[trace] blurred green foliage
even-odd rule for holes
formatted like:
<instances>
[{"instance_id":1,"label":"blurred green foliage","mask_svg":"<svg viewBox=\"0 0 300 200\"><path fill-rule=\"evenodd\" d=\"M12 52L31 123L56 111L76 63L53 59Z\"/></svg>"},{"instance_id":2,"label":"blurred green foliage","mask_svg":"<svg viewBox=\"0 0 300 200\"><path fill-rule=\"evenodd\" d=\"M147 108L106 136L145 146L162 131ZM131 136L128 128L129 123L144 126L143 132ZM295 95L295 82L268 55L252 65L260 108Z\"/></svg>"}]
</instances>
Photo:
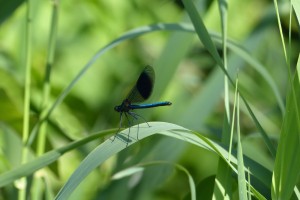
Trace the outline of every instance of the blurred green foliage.
<instances>
[{"instance_id":1,"label":"blurred green foliage","mask_svg":"<svg viewBox=\"0 0 300 200\"><path fill-rule=\"evenodd\" d=\"M120 104L135 82L144 65L152 65L156 71L156 81L153 95L149 102L167 100L173 103L172 107L167 107L138 111L147 121L164 121L174 123L199 133L217 142L221 142L221 136L224 118L224 75L216 65L216 63L194 34L172 31L157 31L121 43L101 56L82 77L60 105L55 108L48 121L46 152L67 145L72 141L84 138L93 133L119 127L119 115L113 110L114 106ZM126 32L139 27L159 23L172 23L189 22L181 1L144 1L140 0L128 1L117 0L105 1L90 0L77 2L67 1L42 1L32 0L32 38L30 118L30 131L41 116L43 89L50 33L52 5L55 2L59 4L57 35L53 67L51 71L51 81L50 106L54 102L80 71L100 49ZM159 135L147 138L136 143L108 160L91 173L72 195L72 199L187 199L189 194L188 182L185 175L173 167L160 165L148 167L142 173L118 180L109 179L113 174L125 168L141 163L161 160L182 165L189 171L196 183L198 199L210 199L213 192L214 180L218 167L218 156L208 151L180 141ZM25 41L26 4L20 1L0 1L0 148L0 174L20 165L22 144L23 97L25 74ZM244 49L252 58L260 63L274 81L282 102L286 99L288 84L288 71L282 49L276 16L272 1L263 0L243 1L228 1L228 37ZM257 118L276 146L278 141L284 114L274 93L263 74L243 58L240 54L228 48L228 67L233 79L238 75L241 90L252 107ZM45 199L55 196L59 190L86 155L99 144L99 139L70 152L43 171L41 183L44 187ZM275 160L270 155L243 103L241 109L241 127L243 151L245 155L272 172ZM208 30L221 36L221 29L218 1L201 1L197 6ZM297 28L292 28L290 56L292 68L296 66L300 48ZM11 184L0 189L0 199L16 199L16 186ZM285 4L280 4L280 11L284 35L288 35L288 11ZM258 189L268 200L271 196L271 182L268 188L263 187ZM237 181L232 181L233 199L237 199ZM233 105L234 88L230 87L229 102ZM36 140L31 147L30 156L34 157L36 149ZM215 41L220 54L222 54L221 43Z\"/></svg>"}]
</instances>

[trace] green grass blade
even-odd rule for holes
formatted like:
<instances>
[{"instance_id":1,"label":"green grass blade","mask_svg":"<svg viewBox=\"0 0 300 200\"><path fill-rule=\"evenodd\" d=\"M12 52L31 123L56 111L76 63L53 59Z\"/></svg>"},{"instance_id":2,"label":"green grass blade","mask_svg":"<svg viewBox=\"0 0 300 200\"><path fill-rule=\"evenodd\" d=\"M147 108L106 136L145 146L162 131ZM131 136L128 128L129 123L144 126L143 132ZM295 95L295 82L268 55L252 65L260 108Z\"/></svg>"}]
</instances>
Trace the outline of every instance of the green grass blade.
<instances>
[{"instance_id":1,"label":"green grass blade","mask_svg":"<svg viewBox=\"0 0 300 200\"><path fill-rule=\"evenodd\" d=\"M272 183L272 199L290 199L293 192L294 188L297 183L300 172L300 130L298 122L299 116L296 115L300 113L299 109L297 113L297 111L300 107L300 82L299 73L297 72L294 77L293 84L293 89L291 88L287 96L287 101L286 110L287 110L282 127L277 153ZM297 69L299 72L300 66L300 59L298 59ZM295 104L295 100L296 98L296 107Z\"/></svg>"},{"instance_id":2,"label":"green grass blade","mask_svg":"<svg viewBox=\"0 0 300 200\"><path fill-rule=\"evenodd\" d=\"M214 192L216 199L227 198L231 199L232 197L232 188L231 184L225 184L232 181L231 175L231 171L230 167L226 164L226 162L219 158L218 171L216 178L216 182ZM232 152L232 142L233 138L235 121L236 105L236 93L235 95L235 100L233 108L232 116L230 122L232 124L229 124L229 120L227 120L227 115L225 115L225 119L223 123L222 136L224 132L228 132L227 134L230 140L225 143L229 143L228 158L228 162L230 163ZM231 125L231 128L228 126Z\"/></svg>"},{"instance_id":3,"label":"green grass blade","mask_svg":"<svg viewBox=\"0 0 300 200\"><path fill-rule=\"evenodd\" d=\"M128 176L130 176L137 173L144 171L144 167L140 166L136 166L128 168L127 168L123 170L118 172L112 176L112 180L116 180L124 178Z\"/></svg>"},{"instance_id":4,"label":"green grass blade","mask_svg":"<svg viewBox=\"0 0 300 200\"><path fill-rule=\"evenodd\" d=\"M284 103L281 97L281 95L275 81L270 74L262 64L256 59L245 49L241 46L235 42L231 40L228 40L227 44L229 49L234 52L241 57L252 67L258 72L260 73L262 77L263 77L270 87L274 94L283 116L285 110ZM220 43L221 41L220 36L214 33L210 33L214 41Z\"/></svg>"},{"instance_id":5,"label":"green grass blade","mask_svg":"<svg viewBox=\"0 0 300 200\"><path fill-rule=\"evenodd\" d=\"M288 57L287 58L287 53L285 43L283 32L281 23L279 11L278 7L277 0L273 0L275 8L277 20L279 31L281 39L283 51L286 61L287 61Z\"/></svg>"},{"instance_id":6,"label":"green grass blade","mask_svg":"<svg viewBox=\"0 0 300 200\"><path fill-rule=\"evenodd\" d=\"M248 167L247 172L248 185L247 189L248 195L247 195L249 200L251 200L251 186L250 188L251 184L251 180L250 171Z\"/></svg>"},{"instance_id":7,"label":"green grass blade","mask_svg":"<svg viewBox=\"0 0 300 200\"><path fill-rule=\"evenodd\" d=\"M164 161L153 161L155 162L146 163L142 163L132 167L127 168L113 175L112 178L114 180L123 178L129 176L133 175L133 174L142 172L148 166L166 165L170 165L181 171L187 176L190 188L191 199L194 200L196 200L196 186L192 176L191 175L187 169L181 165L168 162Z\"/></svg>"},{"instance_id":8,"label":"green grass blade","mask_svg":"<svg viewBox=\"0 0 300 200\"><path fill-rule=\"evenodd\" d=\"M194 180L192 177L192 176L187 169L180 165L176 165L178 169L179 169L185 173L187 175L189 183L190 188L191 198L192 200L196 200L197 199L196 192L196 188Z\"/></svg>"},{"instance_id":9,"label":"green grass blade","mask_svg":"<svg viewBox=\"0 0 300 200\"><path fill-rule=\"evenodd\" d=\"M237 110L236 115L237 113L237 137L238 135L237 144L237 148L238 172L238 177L239 199L247 199L247 188L245 176L245 170L243 158L243 153L241 140L240 127L239 105L239 95L237 90L238 84L238 79L237 82L235 94L236 97L235 98L237 103L236 104Z\"/></svg>"},{"instance_id":10,"label":"green grass blade","mask_svg":"<svg viewBox=\"0 0 300 200\"><path fill-rule=\"evenodd\" d=\"M125 148L137 142L136 137L137 132L133 131L139 129L139 138L142 139L151 135L158 133L171 137L176 138L189 143L196 145L201 148L203 148L216 153L220 156L226 161L228 153L223 147L199 134L190 131L180 126L174 124L159 122L150 122L148 127L145 123L138 126L134 126L129 129L126 129L120 134L119 133L114 142L113 143L111 138L106 141L93 150L82 162L79 166L73 173L69 179L61 189L56 197L57 200L62 199L67 199L81 182L83 181L88 174L107 159L113 155L119 152ZM229 163L228 164L237 174L237 170ZM232 162L236 164L237 163L236 159L232 156ZM127 140L129 131L130 129L130 135L129 140Z\"/></svg>"},{"instance_id":11,"label":"green grass blade","mask_svg":"<svg viewBox=\"0 0 300 200\"><path fill-rule=\"evenodd\" d=\"M47 119L48 119L51 114L54 110L65 98L70 92L71 90L75 85L83 76L88 70L103 54L116 46L121 43L127 40L132 39L139 36L156 31L165 30L170 30L177 31L190 29L188 30L192 31L191 26L184 24L166 24L160 23L162 24L156 24L147 26L143 26L129 31L118 38L114 40L99 50L88 62L80 71L76 76L66 88L58 97L54 103L51 106L48 111L49 112L45 112L43 116L41 116L41 120L36 124L35 125L30 134L30 138L28 140L27 145L31 145L35 138L40 125Z\"/></svg>"},{"instance_id":12,"label":"green grass blade","mask_svg":"<svg viewBox=\"0 0 300 200\"><path fill-rule=\"evenodd\" d=\"M61 94L51 107L48 112L46 116L49 116L56 107L56 106L60 104L66 96L71 90L74 86L81 78L86 72L96 61L101 56L106 52L121 43L127 40L132 39L139 36L156 31L163 30L182 30L186 28L185 25L171 24L154 24L156 25L152 25L140 27L136 29L134 29L124 34L107 45L99 50L89 61L81 70L73 80Z\"/></svg>"},{"instance_id":13,"label":"green grass blade","mask_svg":"<svg viewBox=\"0 0 300 200\"><path fill-rule=\"evenodd\" d=\"M0 12L0 24L2 24L9 16L13 14L13 12L25 1L23 0L13 0L9 1L1 1Z\"/></svg>"},{"instance_id":14,"label":"green grass blade","mask_svg":"<svg viewBox=\"0 0 300 200\"><path fill-rule=\"evenodd\" d=\"M300 1L296 0L292 0L291 2L294 9L294 13L295 12L297 18L298 26L300 25Z\"/></svg>"},{"instance_id":15,"label":"green grass blade","mask_svg":"<svg viewBox=\"0 0 300 200\"><path fill-rule=\"evenodd\" d=\"M29 162L21 165L16 168L6 172L0 175L0 187L4 186L11 183L16 180L22 177L28 176L32 174L38 170L49 165L57 160L61 156L65 153L69 151L77 148L87 143L96 139L112 133L116 131L117 130L109 130L107 131L103 131L99 133L95 134L92 135L81 140L73 142L63 147L48 152L37 158L36 159Z\"/></svg>"},{"instance_id":16,"label":"green grass blade","mask_svg":"<svg viewBox=\"0 0 300 200\"><path fill-rule=\"evenodd\" d=\"M38 122L32 130L30 135L29 144L31 144L36 135L38 128L42 122L44 120L48 118L56 107L61 103L75 85L82 77L93 64L96 60L100 58L105 52L111 49L119 44L124 41L140 36L144 34L149 33L156 31L179 31L195 33L193 27L189 24L184 23L180 24L174 24L160 23L152 25L140 27L132 30L126 33L120 37L116 39L99 50L91 59L82 69L73 80L61 94L56 100L49 110L42 119L42 120ZM242 48L230 41L228 41L228 47L239 52L246 53ZM271 80L270 76L269 78L265 78L273 90L277 98L279 96L277 90L273 88L276 88ZM156 64L161 66L164 65L163 60L160 59ZM215 38L220 38L214 34L211 35ZM212 45L210 49L216 49ZM215 40L220 43L220 39ZM246 61L250 62L251 60L247 60L245 56ZM266 73L261 74L264 76ZM162 87L156 87L159 88L164 88ZM253 118L255 116L252 114ZM261 125L256 125L259 127ZM241 56L243 57L243 53Z\"/></svg>"},{"instance_id":17,"label":"green grass blade","mask_svg":"<svg viewBox=\"0 0 300 200\"><path fill-rule=\"evenodd\" d=\"M195 30L198 35L199 38L203 44L214 58L218 65L222 67L225 72L224 67L224 66L222 61L212 40L202 20L200 20L200 18L199 14L196 9L191 0L184 0L182 1L185 7L194 26Z\"/></svg>"},{"instance_id":18,"label":"green grass blade","mask_svg":"<svg viewBox=\"0 0 300 200\"><path fill-rule=\"evenodd\" d=\"M139 129L139 138L140 140L153 134L157 132L165 131L175 129L182 129L182 127L173 124L163 123L155 122L157 123L149 123L150 127L147 126L147 124L144 124L137 126L130 127L130 129L126 129L116 136L115 140L113 141L114 136L103 143L93 150L82 162L62 188L57 195L55 199L67 199L75 189L90 172L105 161L107 159L112 156L116 154L127 147L137 142L136 137L137 139L137 131L132 131ZM129 135L129 130L132 134ZM130 135L129 140L127 139Z\"/></svg>"},{"instance_id":19,"label":"green grass blade","mask_svg":"<svg viewBox=\"0 0 300 200\"><path fill-rule=\"evenodd\" d=\"M232 195L232 184L226 184L233 181L232 175L232 171L231 169L223 159L219 158L218 166L218 170L215 179L214 193L215 199L218 199L227 198L231 199ZM230 129L226 115L224 115L225 120L224 120L223 124L222 133L222 135L224 131L226 131L230 133ZM229 147L228 162L230 162L231 157L232 141L231 143L232 139L231 137Z\"/></svg>"},{"instance_id":20,"label":"green grass blade","mask_svg":"<svg viewBox=\"0 0 300 200\"><path fill-rule=\"evenodd\" d=\"M222 41L223 59L224 67L227 71L228 68L227 63L228 65L227 58L227 37L228 39L227 32L227 12L228 4L227 0L219 0L218 2L220 15L221 19L222 37ZM227 117L229 123L230 121L230 112L229 93L229 87L228 80L226 76L224 76L224 98L225 110ZM223 135L222 133L222 138L223 142L225 141L229 141L229 131L227 135L225 131Z\"/></svg>"},{"instance_id":21,"label":"green grass blade","mask_svg":"<svg viewBox=\"0 0 300 200\"><path fill-rule=\"evenodd\" d=\"M216 48L211 39L201 18L191 0L183 0L183 3L186 9L195 28L197 34L199 38L204 45L210 53L224 73L227 77L230 83L234 86L234 83L225 69L222 61L218 53ZM244 102L255 124L260 131L265 142L269 150L273 157L275 157L276 152L274 147L271 141L263 128L255 116L252 110L246 100L243 96L241 92L240 95Z\"/></svg>"},{"instance_id":22,"label":"green grass blade","mask_svg":"<svg viewBox=\"0 0 300 200\"><path fill-rule=\"evenodd\" d=\"M50 79L52 71L52 67L54 62L54 58L56 46L56 42L58 23L58 17L59 11L58 9L59 5L59 1L53 1L52 6L52 13L50 31L49 42L47 58L47 62L46 62L43 86L42 106L41 107L42 113L47 111L47 108L50 100L50 96L51 86ZM41 124L37 145L37 154L38 156L43 154L45 150L46 140L47 124L48 126L47 121L45 121Z\"/></svg>"}]
</instances>

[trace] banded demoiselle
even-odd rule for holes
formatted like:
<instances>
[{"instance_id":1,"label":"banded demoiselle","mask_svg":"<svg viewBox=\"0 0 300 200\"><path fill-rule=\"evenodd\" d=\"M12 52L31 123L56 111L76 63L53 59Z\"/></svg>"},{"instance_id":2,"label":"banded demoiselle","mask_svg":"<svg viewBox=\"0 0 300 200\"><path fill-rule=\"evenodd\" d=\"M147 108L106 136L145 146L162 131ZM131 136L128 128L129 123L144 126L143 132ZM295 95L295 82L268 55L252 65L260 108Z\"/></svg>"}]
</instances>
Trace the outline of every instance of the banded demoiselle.
<instances>
[{"instance_id":1,"label":"banded demoiselle","mask_svg":"<svg viewBox=\"0 0 300 200\"><path fill-rule=\"evenodd\" d=\"M137 114L133 112L133 110L138 109L150 108L154 107L163 106L168 106L172 104L171 102L167 101L153 103L145 104L134 104L136 103L140 103L148 99L150 96L152 92L154 84L155 77L155 73L153 68L149 65L144 68L139 77L136 83L126 98L122 102L119 106L115 106L114 110L120 113L120 125L119 129L121 128L122 124L122 115L124 114L129 121L128 114L134 118L135 119L137 119L137 117L141 117L145 122L144 118ZM129 140L129 132L128 134L128 142ZM138 140L138 136L137 134L137 138Z\"/></svg>"}]
</instances>

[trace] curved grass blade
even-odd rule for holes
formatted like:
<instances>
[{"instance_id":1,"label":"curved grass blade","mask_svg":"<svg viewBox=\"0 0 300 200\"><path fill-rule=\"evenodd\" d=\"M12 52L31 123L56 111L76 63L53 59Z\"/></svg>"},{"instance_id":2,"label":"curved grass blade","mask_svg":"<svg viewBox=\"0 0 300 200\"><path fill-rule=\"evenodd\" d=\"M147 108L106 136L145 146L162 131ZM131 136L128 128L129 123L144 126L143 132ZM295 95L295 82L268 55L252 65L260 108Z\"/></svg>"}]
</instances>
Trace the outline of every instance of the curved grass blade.
<instances>
[{"instance_id":1,"label":"curved grass blade","mask_svg":"<svg viewBox=\"0 0 300 200\"><path fill-rule=\"evenodd\" d=\"M13 15L13 12L25 1L23 0L13 0L9 1L1 1L0 12L0 24L2 24L9 16Z\"/></svg>"},{"instance_id":2,"label":"curved grass blade","mask_svg":"<svg viewBox=\"0 0 300 200\"><path fill-rule=\"evenodd\" d=\"M114 129L112 130L102 131L102 132L95 134L89 136L85 138L78 141L73 142L63 147L50 151L35 159L27 163L21 165L16 168L6 172L0 175L0 187L4 186L11 183L16 180L22 177L28 176L32 174L38 170L43 168L47 166L56 161L64 154L69 151L77 148L89 142L94 140L105 136L112 133L114 133L117 131Z\"/></svg>"},{"instance_id":3,"label":"curved grass blade","mask_svg":"<svg viewBox=\"0 0 300 200\"><path fill-rule=\"evenodd\" d=\"M92 65L106 52L113 48L124 41L149 33L157 31L173 31L188 32L193 33L195 32L194 28L190 24L184 23L180 23L176 24L172 23L159 23L154 25L144 26L140 27L127 32L118 38L114 40L99 50L88 62L81 70L72 81L66 88L59 96L49 109L34 126L30 134L30 137L27 143L30 147L36 136L38 128L43 121L48 119L48 118L54 110L64 99L70 92L75 85ZM236 45L232 41L228 41L228 48L234 47L239 50L238 53L243 53L241 56L248 62L251 64L251 59L244 55L248 55L246 51L242 48ZM277 91L272 80L272 78L265 73L261 75L266 79L267 83L271 86L278 102L280 106L281 105L279 96ZM262 67L260 66L255 69L262 69ZM215 41L221 43L221 40ZM254 114L250 112L253 118ZM253 58L252 63L255 61ZM253 65L256 66L258 65Z\"/></svg>"},{"instance_id":4,"label":"curved grass blade","mask_svg":"<svg viewBox=\"0 0 300 200\"><path fill-rule=\"evenodd\" d=\"M187 142L216 153L224 159L233 170L236 174L238 172L232 164L227 162L228 153L223 147L216 143L208 139L203 136L188 130L180 126L173 124L161 122L149 122L150 127L145 123L138 126L134 126L130 128L131 132L129 142L127 139L129 133L129 129L122 130L122 133L118 134L113 143L111 139L106 141L93 150L82 162L79 166L73 173L69 179L61 189L56 197L57 200L66 199L69 197L76 188L85 178L89 173L105 161L105 160L119 152L125 148L137 142L136 137L131 134L135 131L131 131L138 128L139 128L139 138L142 139L149 136L157 133L179 139L183 141ZM232 155L231 160L232 163L237 164L236 158ZM259 194L252 186L251 191L255 193ZM252 173L255 175L256 171ZM263 170L260 167L259 170ZM253 168L255 169L255 165Z\"/></svg>"},{"instance_id":5,"label":"curved grass blade","mask_svg":"<svg viewBox=\"0 0 300 200\"><path fill-rule=\"evenodd\" d=\"M142 172L147 166L151 166L156 165L154 166L161 165L170 165L175 168L181 171L186 174L187 177L189 182L191 198L192 200L196 200L196 186L194 181L191 175L187 169L181 165L163 161L153 161L155 162L143 163L142 163L132 167L130 167L119 172L113 175L112 179L117 180L115 179L120 179L125 177L130 176L136 173Z\"/></svg>"},{"instance_id":6,"label":"curved grass blade","mask_svg":"<svg viewBox=\"0 0 300 200\"><path fill-rule=\"evenodd\" d=\"M217 51L217 49L212 40L199 14L192 1L190 0L182 0L183 3L195 28L195 30L200 40L210 53L224 73L228 79L231 85L234 86L234 83L227 71L224 67L222 60ZM265 143L269 150L272 156L275 158L276 152L275 148L265 131L255 116L251 108L241 92L240 91L240 95L248 110L251 116L254 121L256 126L260 131Z\"/></svg>"},{"instance_id":7,"label":"curved grass blade","mask_svg":"<svg viewBox=\"0 0 300 200\"><path fill-rule=\"evenodd\" d=\"M30 137L27 142L27 145L30 146L33 142L35 138L40 125L44 122L43 121L47 120L56 107L59 105L70 92L71 90L87 71L96 61L99 57L103 55L104 53L113 48L122 42L145 34L160 30L179 31L189 30L189 32L193 32L190 25L184 24L165 24L161 23L157 24L140 27L132 30L124 34L118 38L114 40L99 50L88 62L80 71L76 76L66 88L58 97L54 103L51 106L47 112L43 113L43 114L40 119L34 126L30 134Z\"/></svg>"}]
</instances>

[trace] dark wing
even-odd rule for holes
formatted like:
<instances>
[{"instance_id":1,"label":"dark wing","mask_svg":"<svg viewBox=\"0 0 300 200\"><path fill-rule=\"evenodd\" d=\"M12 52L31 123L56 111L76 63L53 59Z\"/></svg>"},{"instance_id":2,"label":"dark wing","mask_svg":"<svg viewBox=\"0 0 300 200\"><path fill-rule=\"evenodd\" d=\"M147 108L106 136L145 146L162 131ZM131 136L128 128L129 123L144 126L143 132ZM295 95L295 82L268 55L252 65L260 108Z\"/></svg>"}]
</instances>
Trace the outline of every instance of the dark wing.
<instances>
[{"instance_id":1,"label":"dark wing","mask_svg":"<svg viewBox=\"0 0 300 200\"><path fill-rule=\"evenodd\" d=\"M149 98L152 92L154 84L155 77L155 73L153 68L152 67L148 65L144 69L141 73L135 85L132 89L127 97L127 98L131 103L138 102L142 102Z\"/></svg>"}]
</instances>

